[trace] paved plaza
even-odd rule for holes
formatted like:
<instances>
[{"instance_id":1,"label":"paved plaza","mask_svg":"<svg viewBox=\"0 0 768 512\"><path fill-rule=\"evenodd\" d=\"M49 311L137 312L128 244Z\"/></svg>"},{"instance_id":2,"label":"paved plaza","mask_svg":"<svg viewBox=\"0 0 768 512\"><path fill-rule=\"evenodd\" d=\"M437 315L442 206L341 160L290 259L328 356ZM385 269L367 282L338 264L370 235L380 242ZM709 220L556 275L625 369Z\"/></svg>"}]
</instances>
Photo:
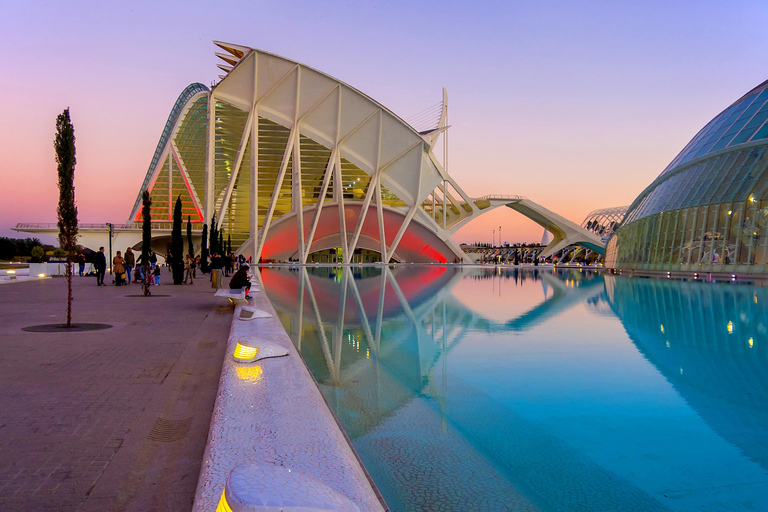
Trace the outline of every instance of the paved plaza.
<instances>
[{"instance_id":1,"label":"paved plaza","mask_svg":"<svg viewBox=\"0 0 768 512\"><path fill-rule=\"evenodd\" d=\"M168 285L171 276L163 270L164 285L152 287L152 292L170 297L129 297L141 294L140 285L95 287L95 278L74 277L73 321L111 324L114 328L98 331L66 333L34 333L22 331L25 326L63 322L66 316L66 279L60 278L0 286L0 486L0 511L26 510L99 511L191 510L205 445L233 311L222 299L215 299L207 278L185 286Z\"/></svg>"}]
</instances>

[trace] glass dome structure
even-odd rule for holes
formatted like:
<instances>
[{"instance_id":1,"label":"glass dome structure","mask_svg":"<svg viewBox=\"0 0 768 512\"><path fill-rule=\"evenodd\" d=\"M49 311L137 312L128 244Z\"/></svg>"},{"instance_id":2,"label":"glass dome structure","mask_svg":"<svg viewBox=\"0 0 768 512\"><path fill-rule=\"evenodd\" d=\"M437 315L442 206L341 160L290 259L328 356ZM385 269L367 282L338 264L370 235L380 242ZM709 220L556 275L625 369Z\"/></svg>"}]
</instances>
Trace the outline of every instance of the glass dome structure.
<instances>
[{"instance_id":1,"label":"glass dome structure","mask_svg":"<svg viewBox=\"0 0 768 512\"><path fill-rule=\"evenodd\" d=\"M584 228L597 234L607 240L614 232L623 219L629 206L621 206L619 207L605 208L592 211L585 218L581 225Z\"/></svg>"},{"instance_id":2,"label":"glass dome structure","mask_svg":"<svg viewBox=\"0 0 768 512\"><path fill-rule=\"evenodd\" d=\"M622 224L607 244L606 265L611 268L624 269L707 272L762 273L768 270L768 173L766 169L768 162L768 80L743 96L709 122L683 149L655 180L635 200L629 208Z\"/></svg>"}]
</instances>

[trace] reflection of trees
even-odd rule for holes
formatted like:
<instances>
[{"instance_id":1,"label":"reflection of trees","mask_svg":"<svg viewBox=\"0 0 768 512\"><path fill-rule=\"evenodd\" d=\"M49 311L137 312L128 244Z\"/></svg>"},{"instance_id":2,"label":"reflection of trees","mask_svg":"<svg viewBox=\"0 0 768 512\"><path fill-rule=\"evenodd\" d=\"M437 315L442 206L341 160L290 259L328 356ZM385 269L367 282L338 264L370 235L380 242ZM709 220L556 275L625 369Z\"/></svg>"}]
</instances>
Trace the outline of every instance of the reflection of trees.
<instances>
[{"instance_id":1,"label":"reflection of trees","mask_svg":"<svg viewBox=\"0 0 768 512\"><path fill-rule=\"evenodd\" d=\"M606 287L613 309L622 321L630 337L637 347L675 387L683 397L718 434L740 448L746 455L768 470L768 447L765 443L768 433L768 338L766 320L767 316L768 290L761 287L675 281L629 279L606 276Z\"/></svg>"}]
</instances>

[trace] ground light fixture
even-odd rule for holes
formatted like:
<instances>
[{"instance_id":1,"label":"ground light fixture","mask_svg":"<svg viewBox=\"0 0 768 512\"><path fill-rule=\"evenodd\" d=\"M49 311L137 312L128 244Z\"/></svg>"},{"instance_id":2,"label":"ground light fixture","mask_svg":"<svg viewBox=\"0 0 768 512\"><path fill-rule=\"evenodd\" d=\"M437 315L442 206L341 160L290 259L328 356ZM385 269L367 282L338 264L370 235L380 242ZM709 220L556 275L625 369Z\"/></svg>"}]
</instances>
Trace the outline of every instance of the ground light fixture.
<instances>
[{"instance_id":1,"label":"ground light fixture","mask_svg":"<svg viewBox=\"0 0 768 512\"><path fill-rule=\"evenodd\" d=\"M285 356L289 354L289 350L278 344L258 339L252 336L242 336L235 339L235 347L232 354L234 361L238 363L252 363L263 359L279 357Z\"/></svg>"},{"instance_id":2,"label":"ground light fixture","mask_svg":"<svg viewBox=\"0 0 768 512\"><path fill-rule=\"evenodd\" d=\"M305 474L287 467L268 464L243 464L236 467L230 472L216 510L220 512L253 512L261 510L299 510L309 512L359 512L360 510L356 504L335 490L321 482Z\"/></svg>"},{"instance_id":3,"label":"ground light fixture","mask_svg":"<svg viewBox=\"0 0 768 512\"><path fill-rule=\"evenodd\" d=\"M238 362L251 362L255 360L256 355L258 352L258 347L254 347L242 344L238 342L236 345L233 355L233 358Z\"/></svg>"},{"instance_id":4,"label":"ground light fixture","mask_svg":"<svg viewBox=\"0 0 768 512\"><path fill-rule=\"evenodd\" d=\"M47 276L43 273L41 273L37 275L39 276L37 277L41 278L45 278Z\"/></svg>"},{"instance_id":5,"label":"ground light fixture","mask_svg":"<svg viewBox=\"0 0 768 512\"><path fill-rule=\"evenodd\" d=\"M6 273L9 277L11 279L16 279L16 271L14 270L7 270Z\"/></svg>"}]
</instances>

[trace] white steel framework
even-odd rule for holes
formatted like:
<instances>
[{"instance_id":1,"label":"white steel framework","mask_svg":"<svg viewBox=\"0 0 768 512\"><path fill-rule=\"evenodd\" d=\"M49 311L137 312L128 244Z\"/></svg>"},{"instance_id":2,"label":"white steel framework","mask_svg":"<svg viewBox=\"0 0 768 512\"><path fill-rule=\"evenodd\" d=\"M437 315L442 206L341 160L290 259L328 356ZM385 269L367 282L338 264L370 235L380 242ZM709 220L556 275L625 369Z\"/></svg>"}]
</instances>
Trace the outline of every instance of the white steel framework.
<instances>
[{"instance_id":1,"label":"white steel framework","mask_svg":"<svg viewBox=\"0 0 768 512\"><path fill-rule=\"evenodd\" d=\"M382 261L440 262L471 261L451 236L469 220L498 206L508 206L533 219L555 234L553 245L582 242L602 251L602 242L592 233L519 196L469 197L446 171L447 145L443 139L442 164L433 151L439 139L447 137L447 95L444 89L442 102L417 115L412 126L379 103L350 86L305 65L262 51L228 43L214 42L224 53L215 54L225 62L218 67L225 72L209 92L204 86L187 88L175 105L143 185L153 197L153 221L169 220L173 199L179 195L193 222L210 223L215 214L217 227L231 238L236 252L260 260L312 262L317 251L337 250L340 262L349 263L362 251L380 253ZM130 221L142 219L138 198Z\"/></svg>"}]
</instances>

